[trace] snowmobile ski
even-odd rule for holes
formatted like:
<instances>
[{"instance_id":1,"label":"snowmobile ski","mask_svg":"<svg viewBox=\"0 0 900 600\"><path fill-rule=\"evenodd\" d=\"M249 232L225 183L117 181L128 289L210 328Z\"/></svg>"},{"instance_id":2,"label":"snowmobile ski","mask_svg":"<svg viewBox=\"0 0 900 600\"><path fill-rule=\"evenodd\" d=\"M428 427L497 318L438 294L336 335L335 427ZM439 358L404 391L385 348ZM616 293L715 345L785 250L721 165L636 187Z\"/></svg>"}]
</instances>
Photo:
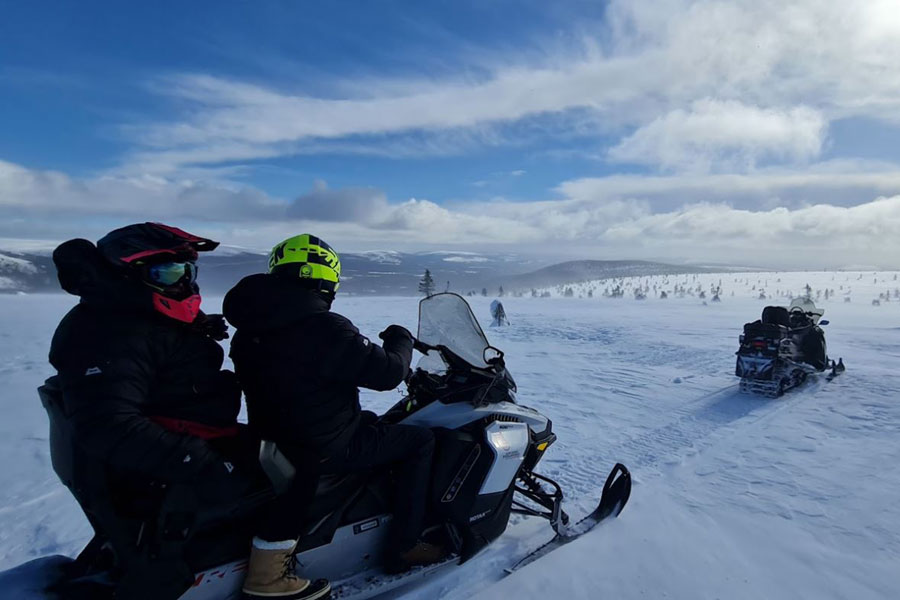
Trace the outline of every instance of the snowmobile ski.
<instances>
[{"instance_id":1,"label":"snowmobile ski","mask_svg":"<svg viewBox=\"0 0 900 600\"><path fill-rule=\"evenodd\" d=\"M556 535L549 541L521 559L511 567L504 570L506 574L510 574L569 543L592 530L599 524L610 517L617 517L625 506L630 496L632 484L630 471L623 465L618 462L609 473L602 492L600 501L596 508L590 513L573 525L567 525L563 519L555 523Z\"/></svg>"},{"instance_id":2,"label":"snowmobile ski","mask_svg":"<svg viewBox=\"0 0 900 600\"><path fill-rule=\"evenodd\" d=\"M826 377L826 381L831 381L846 370L846 368L841 358L836 362L832 360L831 367L830 371Z\"/></svg>"}]
</instances>

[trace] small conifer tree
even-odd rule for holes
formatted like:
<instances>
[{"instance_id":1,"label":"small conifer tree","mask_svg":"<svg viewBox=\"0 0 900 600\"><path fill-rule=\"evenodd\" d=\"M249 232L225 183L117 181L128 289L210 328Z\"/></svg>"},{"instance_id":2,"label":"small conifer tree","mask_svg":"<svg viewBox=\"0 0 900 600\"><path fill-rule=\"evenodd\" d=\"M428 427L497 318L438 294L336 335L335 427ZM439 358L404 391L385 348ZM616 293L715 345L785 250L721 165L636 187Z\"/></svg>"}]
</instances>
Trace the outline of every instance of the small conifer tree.
<instances>
[{"instance_id":1,"label":"small conifer tree","mask_svg":"<svg viewBox=\"0 0 900 600\"><path fill-rule=\"evenodd\" d=\"M419 283L418 288L419 292L424 294L427 298L433 295L435 290L435 285L430 270L426 269L424 275L422 279Z\"/></svg>"}]
</instances>

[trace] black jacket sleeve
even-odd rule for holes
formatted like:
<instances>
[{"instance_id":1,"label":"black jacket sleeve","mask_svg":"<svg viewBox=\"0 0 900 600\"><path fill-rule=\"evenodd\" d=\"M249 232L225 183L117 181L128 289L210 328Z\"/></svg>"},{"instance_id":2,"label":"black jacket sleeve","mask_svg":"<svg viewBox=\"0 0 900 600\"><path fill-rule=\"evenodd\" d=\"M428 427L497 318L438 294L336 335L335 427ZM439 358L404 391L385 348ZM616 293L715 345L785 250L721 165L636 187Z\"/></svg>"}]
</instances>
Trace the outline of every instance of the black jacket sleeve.
<instances>
[{"instance_id":1,"label":"black jacket sleeve","mask_svg":"<svg viewBox=\"0 0 900 600\"><path fill-rule=\"evenodd\" d=\"M129 344L109 344L111 352L99 351L100 344L85 343L77 359L58 366L66 410L72 422L77 440L86 452L122 469L146 474L160 481L173 483L188 482L203 470L214 466L216 455L204 440L174 433L151 421L144 413L152 382L156 375L154 358L146 341L133 339Z\"/></svg>"},{"instance_id":2,"label":"black jacket sleeve","mask_svg":"<svg viewBox=\"0 0 900 600\"><path fill-rule=\"evenodd\" d=\"M328 313L326 329L323 338L322 375L329 379L350 382L354 385L379 391L386 391L396 388L408 374L412 358L413 344L412 338L407 336L393 336L384 342L383 348L359 333L358 329L348 319L333 313Z\"/></svg>"}]
</instances>

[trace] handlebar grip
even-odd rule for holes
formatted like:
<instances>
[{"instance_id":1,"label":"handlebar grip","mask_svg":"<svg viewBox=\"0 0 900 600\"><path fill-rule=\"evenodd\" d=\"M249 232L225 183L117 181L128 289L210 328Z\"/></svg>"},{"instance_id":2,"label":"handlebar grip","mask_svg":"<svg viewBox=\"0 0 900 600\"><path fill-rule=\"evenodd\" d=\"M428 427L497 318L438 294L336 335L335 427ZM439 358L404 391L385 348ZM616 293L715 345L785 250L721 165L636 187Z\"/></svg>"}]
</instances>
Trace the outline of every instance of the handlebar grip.
<instances>
[{"instance_id":1,"label":"handlebar grip","mask_svg":"<svg viewBox=\"0 0 900 600\"><path fill-rule=\"evenodd\" d=\"M425 343L415 338L413 340L413 348L423 354L425 354L429 351L435 349L435 347Z\"/></svg>"}]
</instances>

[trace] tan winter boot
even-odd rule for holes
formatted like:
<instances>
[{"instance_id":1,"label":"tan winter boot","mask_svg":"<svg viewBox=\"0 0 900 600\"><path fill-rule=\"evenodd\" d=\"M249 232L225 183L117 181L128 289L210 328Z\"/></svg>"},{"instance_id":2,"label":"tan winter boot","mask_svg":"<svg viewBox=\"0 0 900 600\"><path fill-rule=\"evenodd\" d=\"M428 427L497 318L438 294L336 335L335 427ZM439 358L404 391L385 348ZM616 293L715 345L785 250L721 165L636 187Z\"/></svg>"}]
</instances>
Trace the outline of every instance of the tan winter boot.
<instances>
[{"instance_id":1,"label":"tan winter boot","mask_svg":"<svg viewBox=\"0 0 900 600\"><path fill-rule=\"evenodd\" d=\"M247 575L243 587L244 594L251 598L278 598L294 600L316 600L330 595L330 584L327 580L321 579L314 582L298 577L294 572L294 559L293 552L297 544L295 540L279 542L267 542L255 537L251 549Z\"/></svg>"}]
</instances>

